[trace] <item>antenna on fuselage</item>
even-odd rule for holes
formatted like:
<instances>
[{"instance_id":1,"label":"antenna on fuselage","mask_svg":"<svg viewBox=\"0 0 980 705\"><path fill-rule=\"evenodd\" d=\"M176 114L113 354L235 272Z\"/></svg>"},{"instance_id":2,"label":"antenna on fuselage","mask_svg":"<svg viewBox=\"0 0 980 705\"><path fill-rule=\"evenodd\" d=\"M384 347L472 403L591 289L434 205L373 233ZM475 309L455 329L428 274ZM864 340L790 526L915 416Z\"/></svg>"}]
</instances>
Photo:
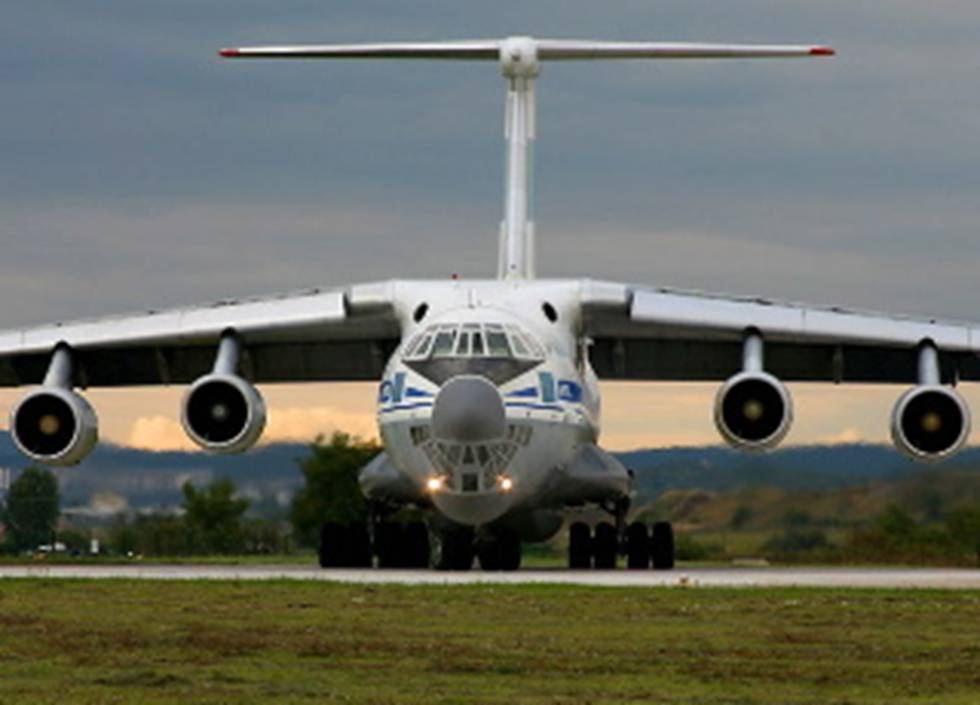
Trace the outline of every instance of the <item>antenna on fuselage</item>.
<instances>
[{"instance_id":1,"label":"antenna on fuselage","mask_svg":"<svg viewBox=\"0 0 980 705\"><path fill-rule=\"evenodd\" d=\"M510 37L503 39L470 41L250 47L220 50L220 55L227 58L322 59L368 59L497 60L508 85L505 127L507 158L504 215L500 232L498 278L503 279L529 279L534 277L534 223L531 217L531 181L532 149L535 136L535 82L540 72L540 62L552 60L783 58L834 55L830 47L806 45L743 45L649 42L605 42L582 40L553 40L528 37Z\"/></svg>"}]
</instances>

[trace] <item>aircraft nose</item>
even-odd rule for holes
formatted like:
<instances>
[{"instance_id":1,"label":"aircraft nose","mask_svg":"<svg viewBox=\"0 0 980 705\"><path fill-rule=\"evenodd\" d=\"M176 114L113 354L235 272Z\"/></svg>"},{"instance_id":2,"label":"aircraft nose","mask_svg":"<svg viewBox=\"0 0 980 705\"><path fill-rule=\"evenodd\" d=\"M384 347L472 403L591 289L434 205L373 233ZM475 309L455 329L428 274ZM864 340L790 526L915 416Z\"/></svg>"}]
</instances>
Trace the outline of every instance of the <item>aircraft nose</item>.
<instances>
[{"instance_id":1,"label":"aircraft nose","mask_svg":"<svg viewBox=\"0 0 980 705\"><path fill-rule=\"evenodd\" d=\"M507 429L504 403L498 388L486 378L475 375L461 375L452 378L442 386L435 399L431 419L433 435L437 438L461 442L482 442L502 437Z\"/></svg>"}]
</instances>

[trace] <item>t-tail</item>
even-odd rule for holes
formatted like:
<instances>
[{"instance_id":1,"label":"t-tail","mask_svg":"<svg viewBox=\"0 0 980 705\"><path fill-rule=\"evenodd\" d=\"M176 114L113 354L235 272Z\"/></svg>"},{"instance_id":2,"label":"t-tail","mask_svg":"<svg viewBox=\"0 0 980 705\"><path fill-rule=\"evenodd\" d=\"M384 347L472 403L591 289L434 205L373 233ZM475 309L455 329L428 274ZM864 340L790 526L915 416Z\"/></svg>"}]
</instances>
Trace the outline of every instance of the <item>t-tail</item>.
<instances>
[{"instance_id":1,"label":"t-tail","mask_svg":"<svg viewBox=\"0 0 980 705\"><path fill-rule=\"evenodd\" d=\"M582 40L537 39L530 37L510 37L501 39L441 42L421 42L287 46L269 46L223 49L219 55L229 58L312 59L409 59L498 61L508 86L505 125L507 156L504 214L500 229L498 277L502 279L532 279L535 271L535 239L531 200L532 152L535 135L535 84L542 61L562 61L616 59L701 59L776 58L832 56L835 52L830 47L815 45L748 45L662 42L613 42Z\"/></svg>"}]
</instances>

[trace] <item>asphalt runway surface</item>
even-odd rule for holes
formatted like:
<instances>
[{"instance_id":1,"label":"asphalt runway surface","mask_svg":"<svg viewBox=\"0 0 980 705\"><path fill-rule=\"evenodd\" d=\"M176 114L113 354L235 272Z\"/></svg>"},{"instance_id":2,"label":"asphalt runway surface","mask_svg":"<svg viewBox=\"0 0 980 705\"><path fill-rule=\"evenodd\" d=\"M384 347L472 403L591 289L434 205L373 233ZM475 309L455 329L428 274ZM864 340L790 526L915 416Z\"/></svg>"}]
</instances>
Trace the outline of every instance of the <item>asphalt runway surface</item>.
<instances>
[{"instance_id":1,"label":"asphalt runway surface","mask_svg":"<svg viewBox=\"0 0 980 705\"><path fill-rule=\"evenodd\" d=\"M575 571L560 569L528 569L510 573L474 571L466 572L445 572L414 570L322 569L312 566L292 565L282 566L151 565L122 565L62 566L46 565L0 566L0 578L195 580L260 581L269 580L299 580L356 583L381 583L413 585L518 584L559 584L618 587L777 587L967 589L980 590L980 570L972 569L708 567L682 568L671 571Z\"/></svg>"}]
</instances>

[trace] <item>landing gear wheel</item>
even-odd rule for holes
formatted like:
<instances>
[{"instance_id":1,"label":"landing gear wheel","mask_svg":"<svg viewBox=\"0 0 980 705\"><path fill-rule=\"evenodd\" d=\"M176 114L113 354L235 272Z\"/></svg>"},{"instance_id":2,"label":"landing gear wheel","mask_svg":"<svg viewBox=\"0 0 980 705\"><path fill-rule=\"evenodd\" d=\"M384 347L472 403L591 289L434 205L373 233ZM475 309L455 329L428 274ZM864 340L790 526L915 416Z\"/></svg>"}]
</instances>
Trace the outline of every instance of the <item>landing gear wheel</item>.
<instances>
[{"instance_id":1,"label":"landing gear wheel","mask_svg":"<svg viewBox=\"0 0 980 705\"><path fill-rule=\"evenodd\" d=\"M346 541L346 533L342 524L335 522L329 522L321 525L318 553L319 564L321 568L334 568L343 565L343 554Z\"/></svg>"},{"instance_id":2,"label":"landing gear wheel","mask_svg":"<svg viewBox=\"0 0 980 705\"><path fill-rule=\"evenodd\" d=\"M450 571L467 571L472 568L474 557L474 538L472 530L460 529L450 529L433 534L432 558L432 566L437 570Z\"/></svg>"},{"instance_id":3,"label":"landing gear wheel","mask_svg":"<svg viewBox=\"0 0 980 705\"><path fill-rule=\"evenodd\" d=\"M601 522L596 526L593 546L594 568L599 569L615 569L618 551L618 537L615 527L607 522Z\"/></svg>"},{"instance_id":4,"label":"landing gear wheel","mask_svg":"<svg viewBox=\"0 0 980 705\"><path fill-rule=\"evenodd\" d=\"M650 565L650 538L647 527L644 523L634 522L627 527L625 544L628 568L633 570L640 569L648 569Z\"/></svg>"},{"instance_id":5,"label":"landing gear wheel","mask_svg":"<svg viewBox=\"0 0 980 705\"><path fill-rule=\"evenodd\" d=\"M402 526L396 523L381 522L375 525L374 536L374 551L378 559L378 568L385 569L406 567L405 534Z\"/></svg>"},{"instance_id":6,"label":"landing gear wheel","mask_svg":"<svg viewBox=\"0 0 980 705\"><path fill-rule=\"evenodd\" d=\"M349 525L346 529L346 544L344 552L344 566L355 568L371 568L373 561L370 538L367 523L360 522Z\"/></svg>"},{"instance_id":7,"label":"landing gear wheel","mask_svg":"<svg viewBox=\"0 0 980 705\"><path fill-rule=\"evenodd\" d=\"M569 529L568 560L568 568L575 570L586 570L591 568L591 532L589 526L582 522L574 522Z\"/></svg>"},{"instance_id":8,"label":"landing gear wheel","mask_svg":"<svg viewBox=\"0 0 980 705\"><path fill-rule=\"evenodd\" d=\"M430 560L430 551L429 532L424 522L417 521L407 524L404 528L404 536L406 553L404 562L405 567L420 568L428 568Z\"/></svg>"},{"instance_id":9,"label":"landing gear wheel","mask_svg":"<svg viewBox=\"0 0 980 705\"><path fill-rule=\"evenodd\" d=\"M521 559L521 544L519 536L513 532L507 531L493 534L479 546L478 553L481 568L486 571L515 571L520 567Z\"/></svg>"},{"instance_id":10,"label":"landing gear wheel","mask_svg":"<svg viewBox=\"0 0 980 705\"><path fill-rule=\"evenodd\" d=\"M654 570L669 570L675 567L675 543L672 525L668 522L657 522L653 527L651 543L651 556Z\"/></svg>"}]
</instances>

